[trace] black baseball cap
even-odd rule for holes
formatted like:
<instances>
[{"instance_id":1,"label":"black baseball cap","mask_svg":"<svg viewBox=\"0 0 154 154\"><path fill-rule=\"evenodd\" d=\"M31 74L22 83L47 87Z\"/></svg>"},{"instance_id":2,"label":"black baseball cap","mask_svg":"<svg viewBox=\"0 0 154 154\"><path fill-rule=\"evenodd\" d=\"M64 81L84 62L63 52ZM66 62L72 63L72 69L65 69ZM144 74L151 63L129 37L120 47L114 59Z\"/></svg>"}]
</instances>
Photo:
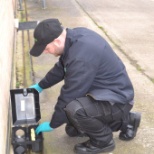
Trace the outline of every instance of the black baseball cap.
<instances>
[{"instance_id":1,"label":"black baseball cap","mask_svg":"<svg viewBox=\"0 0 154 154\"><path fill-rule=\"evenodd\" d=\"M34 38L35 42L31 50L30 49L30 53L31 55L36 57L41 55L41 54L44 50L47 45L48 44L58 37L59 37L63 30L62 26L61 25L61 24L58 19L48 19L41 21L37 26L35 29L34 34Z\"/></svg>"}]
</instances>

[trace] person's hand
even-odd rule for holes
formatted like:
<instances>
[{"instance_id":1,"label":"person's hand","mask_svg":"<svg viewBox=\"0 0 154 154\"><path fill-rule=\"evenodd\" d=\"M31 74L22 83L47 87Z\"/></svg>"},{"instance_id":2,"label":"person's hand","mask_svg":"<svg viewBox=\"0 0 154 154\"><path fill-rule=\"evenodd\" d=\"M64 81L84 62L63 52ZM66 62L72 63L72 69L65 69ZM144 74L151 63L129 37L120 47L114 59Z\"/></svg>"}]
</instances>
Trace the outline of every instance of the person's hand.
<instances>
[{"instance_id":1,"label":"person's hand","mask_svg":"<svg viewBox=\"0 0 154 154\"><path fill-rule=\"evenodd\" d=\"M35 89L40 93L44 90L37 84L39 83L32 85L28 88L34 88Z\"/></svg>"},{"instance_id":2,"label":"person's hand","mask_svg":"<svg viewBox=\"0 0 154 154\"><path fill-rule=\"evenodd\" d=\"M44 122L42 123L37 127L35 131L37 135L38 134L41 132L49 132L53 130L54 129L50 127L50 122Z\"/></svg>"}]
</instances>

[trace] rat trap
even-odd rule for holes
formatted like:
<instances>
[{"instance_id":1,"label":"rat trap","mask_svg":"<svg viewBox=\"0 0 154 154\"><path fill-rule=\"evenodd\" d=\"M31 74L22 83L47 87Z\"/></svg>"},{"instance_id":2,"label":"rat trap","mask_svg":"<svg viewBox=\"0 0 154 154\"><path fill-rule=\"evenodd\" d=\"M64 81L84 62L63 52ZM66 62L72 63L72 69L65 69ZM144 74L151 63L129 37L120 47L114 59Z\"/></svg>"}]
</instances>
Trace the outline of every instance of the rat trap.
<instances>
[{"instance_id":1,"label":"rat trap","mask_svg":"<svg viewBox=\"0 0 154 154\"><path fill-rule=\"evenodd\" d=\"M26 89L14 89L10 90L11 97L12 115L13 124L12 131L12 137L11 137L13 148L15 154L26 154L28 150L31 150L33 152L41 152L43 149L43 138L42 133L36 134L35 131L38 125L38 122L41 118L39 100L39 93L34 89L28 88Z\"/></svg>"}]
</instances>

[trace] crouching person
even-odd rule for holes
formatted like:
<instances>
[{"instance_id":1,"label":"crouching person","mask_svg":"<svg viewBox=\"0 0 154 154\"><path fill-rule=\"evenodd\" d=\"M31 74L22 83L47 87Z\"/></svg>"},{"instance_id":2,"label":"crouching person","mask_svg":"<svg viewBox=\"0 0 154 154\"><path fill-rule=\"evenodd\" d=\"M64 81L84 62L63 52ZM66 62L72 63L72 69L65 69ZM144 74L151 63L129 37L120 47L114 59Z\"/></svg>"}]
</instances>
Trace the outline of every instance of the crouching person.
<instances>
[{"instance_id":1,"label":"crouching person","mask_svg":"<svg viewBox=\"0 0 154 154\"><path fill-rule=\"evenodd\" d=\"M77 154L94 154L112 151L115 147L112 133L115 131L120 131L119 138L126 141L133 139L136 135L140 122L141 117L140 113L134 112L130 112L134 104L134 92L132 84L123 63L115 53L105 39L95 32L86 28L81 27L72 29L62 27L58 19L46 19L38 24L34 32L35 43L30 52L31 55L37 57L43 53L47 54L51 54L55 56L59 56L59 61L54 65L40 82L33 85L30 87L35 89L39 92L52 86L64 80L64 84L61 89L61 92L59 96L50 122L44 122L39 125L36 130L36 133L52 131L66 122L66 133L70 136L85 136L89 137L89 141L75 145L74 149Z\"/></svg>"}]
</instances>

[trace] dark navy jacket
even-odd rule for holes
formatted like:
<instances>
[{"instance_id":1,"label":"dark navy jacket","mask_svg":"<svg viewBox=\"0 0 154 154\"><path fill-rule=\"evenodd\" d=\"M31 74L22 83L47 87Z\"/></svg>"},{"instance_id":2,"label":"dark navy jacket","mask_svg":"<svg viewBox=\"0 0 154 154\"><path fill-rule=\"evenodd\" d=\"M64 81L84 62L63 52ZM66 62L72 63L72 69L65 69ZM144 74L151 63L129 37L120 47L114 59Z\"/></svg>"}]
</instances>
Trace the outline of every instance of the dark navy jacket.
<instances>
[{"instance_id":1,"label":"dark navy jacket","mask_svg":"<svg viewBox=\"0 0 154 154\"><path fill-rule=\"evenodd\" d=\"M64 84L61 90L60 96L58 97L58 101L55 107L55 111L52 117L50 124L52 128L56 128L66 122L68 122L64 110L65 106L73 100L77 98L85 96L88 94L92 97L97 100L108 101L112 103L123 103L123 104L132 102L134 97L134 92L133 87L127 73L124 65L122 62L114 52L110 46L101 36L94 32L85 28L77 28L73 29L67 29L67 33L65 45L65 49L63 54L55 65L38 84L44 89L50 87L64 79Z\"/></svg>"}]
</instances>

